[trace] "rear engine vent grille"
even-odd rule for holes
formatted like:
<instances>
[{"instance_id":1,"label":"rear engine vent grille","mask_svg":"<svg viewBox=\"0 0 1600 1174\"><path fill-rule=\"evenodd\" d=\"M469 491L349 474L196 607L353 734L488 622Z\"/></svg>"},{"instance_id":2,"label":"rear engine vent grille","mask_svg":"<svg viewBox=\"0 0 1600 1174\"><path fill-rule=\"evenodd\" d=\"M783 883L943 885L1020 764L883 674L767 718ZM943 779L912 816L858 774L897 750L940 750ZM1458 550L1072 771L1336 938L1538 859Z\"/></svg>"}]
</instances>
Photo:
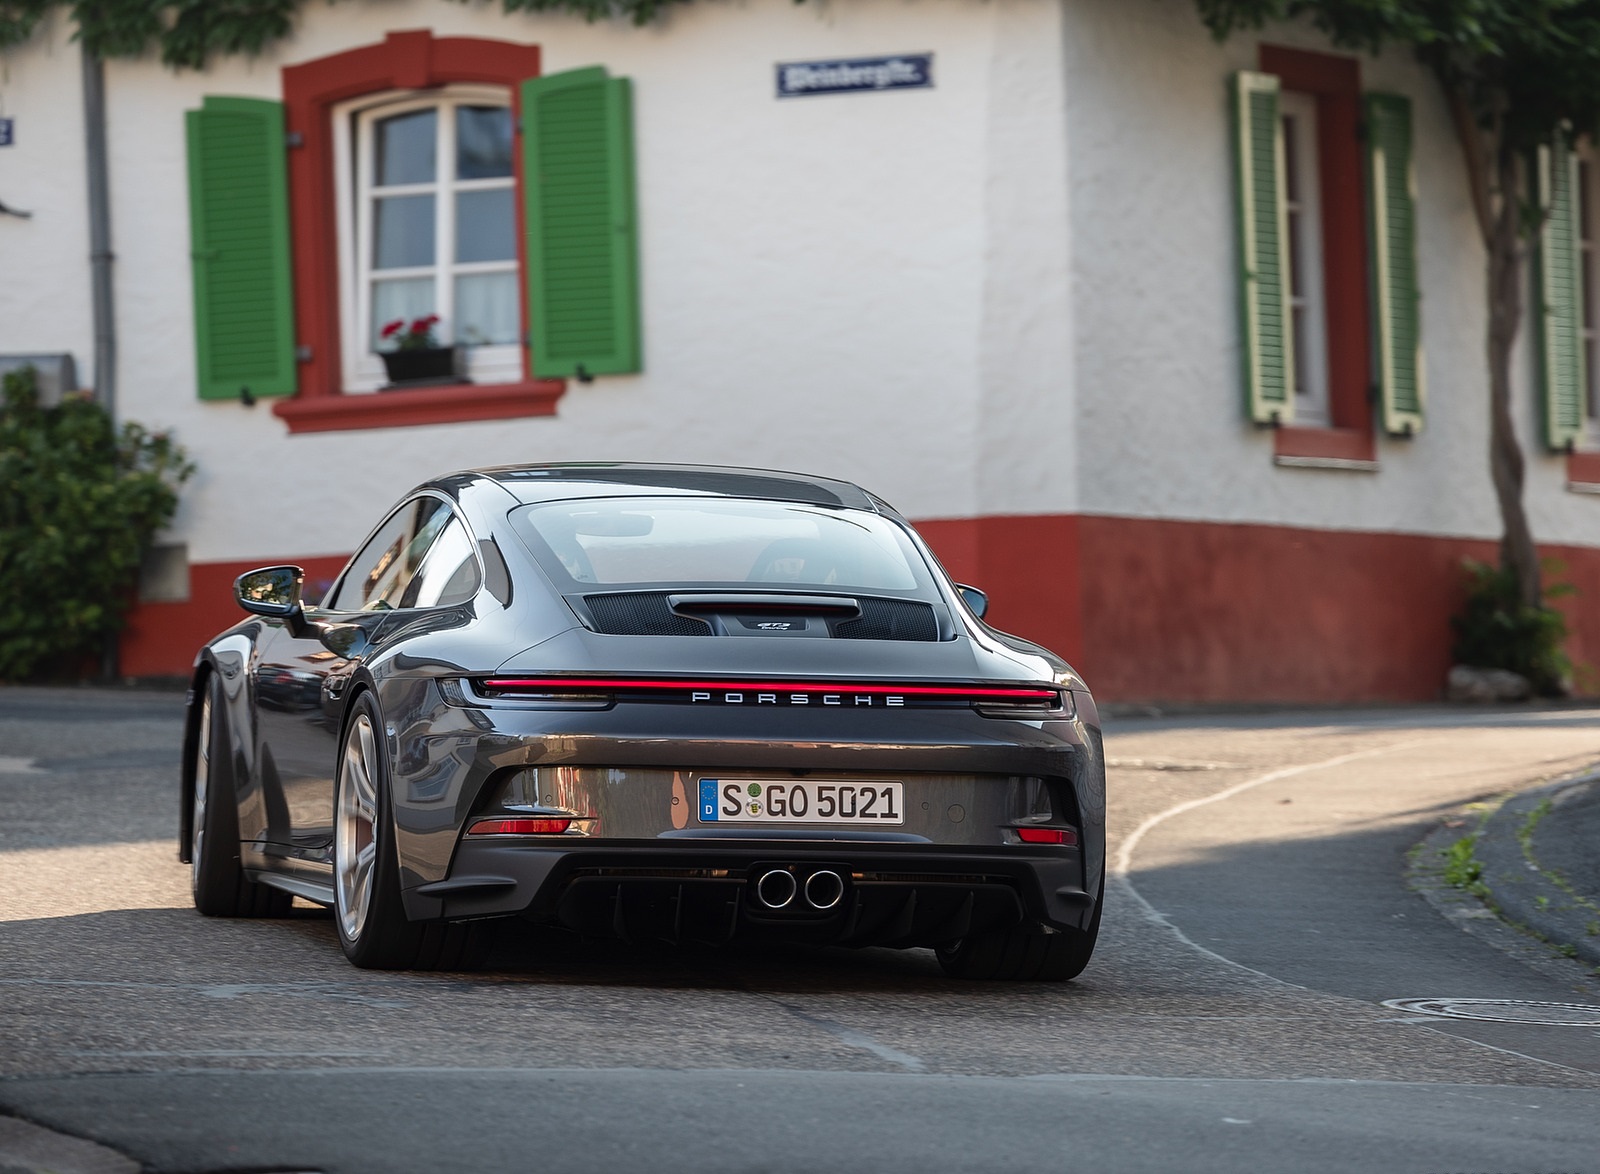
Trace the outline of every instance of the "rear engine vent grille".
<instances>
[{"instance_id":1,"label":"rear engine vent grille","mask_svg":"<svg viewBox=\"0 0 1600 1174\"><path fill-rule=\"evenodd\" d=\"M583 597L597 632L618 635L651 635L704 636L714 634L710 622L673 612L668 594L652 592L591 594ZM927 603L889 599L863 598L859 600L860 617L842 620L830 620L830 633L834 638L934 642L940 638L935 610ZM730 608L735 614L742 609Z\"/></svg>"},{"instance_id":2,"label":"rear engine vent grille","mask_svg":"<svg viewBox=\"0 0 1600 1174\"><path fill-rule=\"evenodd\" d=\"M712 628L700 620L678 615L672 612L667 595L656 593L591 594L584 598L598 631L608 634L629 635L660 635L709 636Z\"/></svg>"},{"instance_id":3,"label":"rear engine vent grille","mask_svg":"<svg viewBox=\"0 0 1600 1174\"><path fill-rule=\"evenodd\" d=\"M834 626L833 633L837 638L936 642L939 637L937 619L933 608L928 604L910 601L866 598L860 600L861 614L860 618L839 622Z\"/></svg>"}]
</instances>

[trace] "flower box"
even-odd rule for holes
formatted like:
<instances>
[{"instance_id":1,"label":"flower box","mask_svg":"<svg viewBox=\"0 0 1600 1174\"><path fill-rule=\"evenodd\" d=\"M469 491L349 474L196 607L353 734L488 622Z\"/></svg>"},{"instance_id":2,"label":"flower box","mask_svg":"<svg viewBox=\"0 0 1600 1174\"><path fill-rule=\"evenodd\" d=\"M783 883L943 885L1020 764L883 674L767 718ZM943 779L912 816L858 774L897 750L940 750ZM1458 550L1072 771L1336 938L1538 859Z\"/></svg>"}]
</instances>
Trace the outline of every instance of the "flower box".
<instances>
[{"instance_id":1,"label":"flower box","mask_svg":"<svg viewBox=\"0 0 1600 1174\"><path fill-rule=\"evenodd\" d=\"M454 346L401 349L381 353L389 381L387 387L392 388L467 382L465 371L465 348Z\"/></svg>"}]
</instances>

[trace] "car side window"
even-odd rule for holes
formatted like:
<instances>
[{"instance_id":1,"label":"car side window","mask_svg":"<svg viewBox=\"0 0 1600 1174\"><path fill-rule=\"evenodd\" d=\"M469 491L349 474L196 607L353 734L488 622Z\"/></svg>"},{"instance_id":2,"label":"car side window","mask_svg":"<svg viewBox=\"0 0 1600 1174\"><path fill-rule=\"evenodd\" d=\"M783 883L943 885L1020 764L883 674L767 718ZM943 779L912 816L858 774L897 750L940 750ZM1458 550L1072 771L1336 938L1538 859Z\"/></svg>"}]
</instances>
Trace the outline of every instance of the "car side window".
<instances>
[{"instance_id":1,"label":"car side window","mask_svg":"<svg viewBox=\"0 0 1600 1174\"><path fill-rule=\"evenodd\" d=\"M468 602L476 593L482 579L469 536L460 520L451 516L429 549L418 572L412 579L401 599L400 607L453 606Z\"/></svg>"},{"instance_id":2,"label":"car side window","mask_svg":"<svg viewBox=\"0 0 1600 1174\"><path fill-rule=\"evenodd\" d=\"M399 606L402 596L416 574L430 546L452 516L448 507L440 499L424 496L404 504L389 517L351 562L330 604L332 610L345 611L388 610Z\"/></svg>"}]
</instances>

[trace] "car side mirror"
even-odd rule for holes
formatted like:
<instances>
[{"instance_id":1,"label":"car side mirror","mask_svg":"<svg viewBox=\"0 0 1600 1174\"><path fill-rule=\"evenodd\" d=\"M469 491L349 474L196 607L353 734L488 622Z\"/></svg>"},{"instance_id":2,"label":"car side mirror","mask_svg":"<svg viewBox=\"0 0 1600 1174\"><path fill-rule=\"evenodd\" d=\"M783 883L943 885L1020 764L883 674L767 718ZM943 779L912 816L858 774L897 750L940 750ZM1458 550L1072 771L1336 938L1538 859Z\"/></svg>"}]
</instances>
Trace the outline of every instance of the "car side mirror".
<instances>
[{"instance_id":1,"label":"car side mirror","mask_svg":"<svg viewBox=\"0 0 1600 1174\"><path fill-rule=\"evenodd\" d=\"M985 592L977 588L959 583L954 586L963 601L976 617L983 620L988 608L988 598Z\"/></svg>"},{"instance_id":2,"label":"car side mirror","mask_svg":"<svg viewBox=\"0 0 1600 1174\"><path fill-rule=\"evenodd\" d=\"M287 619L290 632L297 637L305 634L309 627L305 618L301 595L304 578L304 571L299 566L283 565L250 571L238 577L234 586L236 601L246 611L256 615Z\"/></svg>"}]
</instances>

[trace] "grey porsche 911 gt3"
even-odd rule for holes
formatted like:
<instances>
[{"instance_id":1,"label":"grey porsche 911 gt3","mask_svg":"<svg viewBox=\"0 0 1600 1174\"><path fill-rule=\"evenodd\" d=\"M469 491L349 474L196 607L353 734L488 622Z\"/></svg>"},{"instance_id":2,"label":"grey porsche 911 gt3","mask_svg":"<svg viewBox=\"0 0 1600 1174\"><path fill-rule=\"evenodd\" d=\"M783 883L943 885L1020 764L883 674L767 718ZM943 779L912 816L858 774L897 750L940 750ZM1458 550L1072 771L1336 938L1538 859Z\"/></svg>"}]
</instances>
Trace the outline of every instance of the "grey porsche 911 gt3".
<instances>
[{"instance_id":1,"label":"grey porsche 911 gt3","mask_svg":"<svg viewBox=\"0 0 1600 1174\"><path fill-rule=\"evenodd\" d=\"M599 464L492 468L440 477L413 490L383 519L316 606L302 601L299 567L268 567L239 577L235 596L249 616L199 650L187 706L180 845L203 914L272 917L297 896L331 907L343 951L357 967L452 968L469 964L488 921L519 919L630 941L705 942L765 936L818 944L933 948L947 974L973 978L1070 980L1089 962L1099 926L1104 869L1105 770L1097 711L1082 679L1054 653L984 625L982 592L952 583L912 527L884 502L850 483L784 473L709 467Z\"/></svg>"}]
</instances>

